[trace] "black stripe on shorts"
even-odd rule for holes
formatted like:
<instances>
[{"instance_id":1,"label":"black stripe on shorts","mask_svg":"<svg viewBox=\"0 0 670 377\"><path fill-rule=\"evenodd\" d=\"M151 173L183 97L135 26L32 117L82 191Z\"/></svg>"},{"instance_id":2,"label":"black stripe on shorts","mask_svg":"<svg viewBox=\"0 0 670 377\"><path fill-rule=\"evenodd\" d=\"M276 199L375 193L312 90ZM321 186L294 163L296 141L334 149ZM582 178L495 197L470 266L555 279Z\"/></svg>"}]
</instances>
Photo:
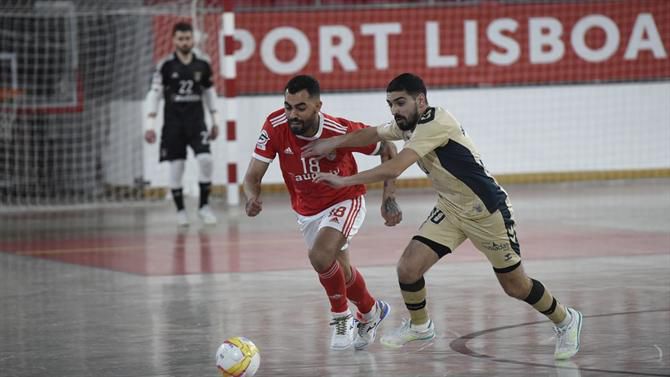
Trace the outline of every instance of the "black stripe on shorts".
<instances>
[{"instance_id":1,"label":"black stripe on shorts","mask_svg":"<svg viewBox=\"0 0 670 377\"><path fill-rule=\"evenodd\" d=\"M433 250L437 254L440 259L447 254L453 252L446 246L442 245L423 236L415 235L412 239L420 242L424 244Z\"/></svg>"}]
</instances>

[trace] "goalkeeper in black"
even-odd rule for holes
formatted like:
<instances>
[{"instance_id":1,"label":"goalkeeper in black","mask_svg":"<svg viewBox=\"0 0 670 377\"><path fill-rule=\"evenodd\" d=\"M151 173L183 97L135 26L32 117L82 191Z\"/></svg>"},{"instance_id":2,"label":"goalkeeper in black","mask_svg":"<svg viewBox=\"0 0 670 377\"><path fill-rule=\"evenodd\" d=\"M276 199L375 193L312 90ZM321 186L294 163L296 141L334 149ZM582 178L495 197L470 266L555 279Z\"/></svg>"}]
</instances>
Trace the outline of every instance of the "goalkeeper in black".
<instances>
[{"instance_id":1,"label":"goalkeeper in black","mask_svg":"<svg viewBox=\"0 0 670 377\"><path fill-rule=\"evenodd\" d=\"M177 223L181 226L188 226L189 220L184 204L182 183L187 153L186 147L190 145L196 157L199 167L200 200L198 214L205 224L215 224L217 220L208 204L208 200L213 171L213 160L210 149L210 141L215 140L219 132L219 122L215 103L216 97L211 66L207 61L199 57L192 51L194 46L193 28L189 23L180 22L174 25L172 34L175 52L159 63L153 77L151 88L147 96L149 110L144 137L148 143L154 143L158 137L154 128L160 99L164 98L164 120L160 140L160 161L168 161L170 165L170 185L177 212ZM203 101L211 114L211 129L207 128L203 106Z\"/></svg>"}]
</instances>

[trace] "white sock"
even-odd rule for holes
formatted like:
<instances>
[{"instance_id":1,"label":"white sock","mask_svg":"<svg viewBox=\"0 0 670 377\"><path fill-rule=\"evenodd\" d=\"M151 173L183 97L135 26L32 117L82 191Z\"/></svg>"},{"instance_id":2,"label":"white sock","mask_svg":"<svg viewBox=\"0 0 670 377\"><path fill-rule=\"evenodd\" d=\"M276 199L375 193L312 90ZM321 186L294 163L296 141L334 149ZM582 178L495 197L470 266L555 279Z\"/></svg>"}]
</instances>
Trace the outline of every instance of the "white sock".
<instances>
[{"instance_id":1,"label":"white sock","mask_svg":"<svg viewBox=\"0 0 670 377\"><path fill-rule=\"evenodd\" d=\"M556 324L556 327L563 329L567 327L570 323L572 319L572 316L567 307L566 310L566 317L560 323Z\"/></svg>"},{"instance_id":2,"label":"white sock","mask_svg":"<svg viewBox=\"0 0 670 377\"><path fill-rule=\"evenodd\" d=\"M430 321L431 323L430 318L426 323L418 325L412 324L414 323L410 323L410 327L415 330L422 332L427 330L429 329Z\"/></svg>"},{"instance_id":3,"label":"white sock","mask_svg":"<svg viewBox=\"0 0 670 377\"><path fill-rule=\"evenodd\" d=\"M363 323L367 323L371 321L376 313L376 310L378 310L377 306L376 302L368 313L360 313L360 321Z\"/></svg>"},{"instance_id":4,"label":"white sock","mask_svg":"<svg viewBox=\"0 0 670 377\"><path fill-rule=\"evenodd\" d=\"M340 313L331 312L332 318L338 318L345 317L351 314L351 313L348 309L347 311Z\"/></svg>"}]
</instances>

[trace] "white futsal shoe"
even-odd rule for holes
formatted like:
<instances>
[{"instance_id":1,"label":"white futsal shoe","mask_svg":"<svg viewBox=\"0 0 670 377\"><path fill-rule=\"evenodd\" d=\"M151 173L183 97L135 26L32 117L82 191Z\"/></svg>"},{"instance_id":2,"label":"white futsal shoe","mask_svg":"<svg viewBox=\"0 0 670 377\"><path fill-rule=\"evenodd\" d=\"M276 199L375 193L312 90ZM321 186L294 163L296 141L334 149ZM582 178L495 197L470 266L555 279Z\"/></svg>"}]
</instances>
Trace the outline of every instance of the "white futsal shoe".
<instances>
[{"instance_id":1,"label":"white futsal shoe","mask_svg":"<svg viewBox=\"0 0 670 377\"><path fill-rule=\"evenodd\" d=\"M357 330L354 341L354 348L357 350L365 349L370 344L374 343L376 333L381 323L390 313L390 306L385 302L381 300L377 300L375 306L375 313L373 317L369 322L365 323L357 320Z\"/></svg>"},{"instance_id":2,"label":"white futsal shoe","mask_svg":"<svg viewBox=\"0 0 670 377\"><path fill-rule=\"evenodd\" d=\"M383 335L380 342L385 346L395 348L401 347L407 343L412 341L423 340L429 340L435 337L435 331L433 322L430 319L425 329L418 329L414 326L411 325L411 320L403 319L401 326L390 333Z\"/></svg>"},{"instance_id":3,"label":"white futsal shoe","mask_svg":"<svg viewBox=\"0 0 670 377\"><path fill-rule=\"evenodd\" d=\"M353 343L355 334L354 331L354 320L353 316L350 312L343 315L333 315L330 325L332 327L331 344L330 343L331 349L340 350L348 349Z\"/></svg>"},{"instance_id":4,"label":"white futsal shoe","mask_svg":"<svg viewBox=\"0 0 670 377\"><path fill-rule=\"evenodd\" d=\"M209 225L213 225L217 223L217 219L213 213L209 205L205 205L198 210L198 214L204 224Z\"/></svg>"},{"instance_id":5,"label":"white futsal shoe","mask_svg":"<svg viewBox=\"0 0 670 377\"><path fill-rule=\"evenodd\" d=\"M564 360L573 356L578 352L580 345L580 337L583 321L582 313L571 308L567 308L568 313L571 317L571 320L569 324L563 328L554 327L554 332L555 330L557 340L556 341L555 353L554 355L556 360Z\"/></svg>"},{"instance_id":6,"label":"white futsal shoe","mask_svg":"<svg viewBox=\"0 0 670 377\"><path fill-rule=\"evenodd\" d=\"M177 225L181 227L185 227L189 226L190 223L187 212L184 210L179 210L176 215L176 217Z\"/></svg>"}]
</instances>

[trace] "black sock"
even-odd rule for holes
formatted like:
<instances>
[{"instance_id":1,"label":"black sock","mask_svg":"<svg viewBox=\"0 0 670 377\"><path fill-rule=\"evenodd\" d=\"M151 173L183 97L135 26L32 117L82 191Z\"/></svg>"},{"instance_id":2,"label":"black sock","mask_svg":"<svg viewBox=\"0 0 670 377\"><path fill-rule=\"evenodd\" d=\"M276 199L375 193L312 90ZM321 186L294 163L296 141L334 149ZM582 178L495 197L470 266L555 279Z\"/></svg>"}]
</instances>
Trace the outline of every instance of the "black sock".
<instances>
[{"instance_id":1,"label":"black sock","mask_svg":"<svg viewBox=\"0 0 670 377\"><path fill-rule=\"evenodd\" d=\"M171 190L174 202L178 211L184 210L183 190L180 188L178 189L173 189Z\"/></svg>"},{"instance_id":2,"label":"black sock","mask_svg":"<svg viewBox=\"0 0 670 377\"><path fill-rule=\"evenodd\" d=\"M201 208L206 205L208 204L208 200L210 191L211 183L207 182L209 183L199 183L200 189L200 201L199 208Z\"/></svg>"}]
</instances>

